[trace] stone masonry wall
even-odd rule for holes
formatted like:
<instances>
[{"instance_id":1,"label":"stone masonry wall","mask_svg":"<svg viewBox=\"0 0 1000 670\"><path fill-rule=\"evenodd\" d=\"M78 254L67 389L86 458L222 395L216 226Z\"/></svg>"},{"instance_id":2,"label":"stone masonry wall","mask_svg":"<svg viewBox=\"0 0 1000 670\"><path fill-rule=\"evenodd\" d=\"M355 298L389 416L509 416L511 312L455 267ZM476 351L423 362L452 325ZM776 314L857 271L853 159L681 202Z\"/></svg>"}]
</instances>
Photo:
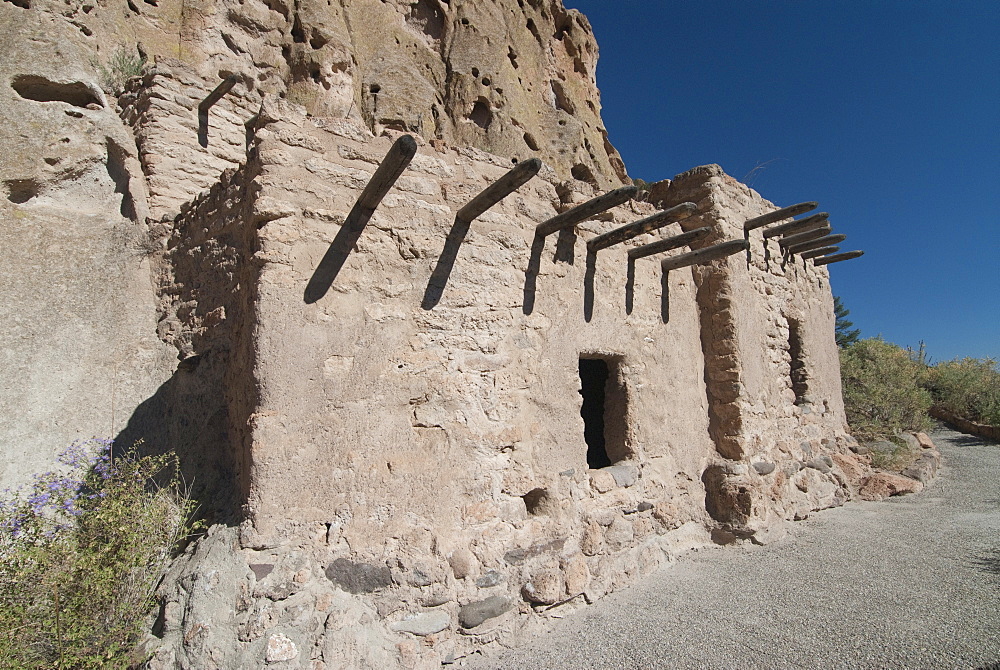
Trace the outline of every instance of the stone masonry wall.
<instances>
[{"instance_id":1,"label":"stone masonry wall","mask_svg":"<svg viewBox=\"0 0 1000 670\"><path fill-rule=\"evenodd\" d=\"M511 166L502 158L467 148L425 144L383 201L323 298L306 301L305 286L396 134L373 137L361 126L310 119L293 105L266 101L257 117L246 163L181 213L169 243L164 310L170 340L195 361L225 349L221 387L245 517L238 534L218 526L176 566L162 593L160 637L147 640L157 667L283 664L275 667L427 667L533 630L551 609L597 599L694 546L746 537L763 542L787 520L844 501L852 490L841 464L854 465L828 358L833 335L825 268L785 268L758 256L762 242L754 239L750 255L668 273L664 302L657 258L638 259L630 282L625 249L682 231L679 224L588 256L586 240L655 210L635 201L543 241L533 237L536 224L594 193L585 182L564 182L546 170L462 231L454 212ZM700 205L684 228L711 225L715 241L742 236L742 221L774 207L710 165L681 176L666 188L671 197ZM609 398L618 397L620 441L610 467L589 467L581 413L579 360L598 357L610 362ZM798 319L809 398L792 393L787 320Z\"/></svg>"},{"instance_id":2,"label":"stone masonry wall","mask_svg":"<svg viewBox=\"0 0 1000 670\"><path fill-rule=\"evenodd\" d=\"M170 221L176 216L180 206L217 183L223 170L240 165L245 159L247 138L245 125L258 111L262 99L256 90L248 90L245 82L238 84L209 110L206 147L202 145L199 135L198 105L223 80L205 79L196 75L182 63L162 57L144 77L132 80L119 100L122 119L134 129L143 171L148 182L150 215L153 222Z\"/></svg>"},{"instance_id":3,"label":"stone masonry wall","mask_svg":"<svg viewBox=\"0 0 1000 670\"><path fill-rule=\"evenodd\" d=\"M838 353L833 336L834 318L828 271L798 257L783 258L776 239L764 240L762 229L744 233L743 222L773 209L773 205L714 165L688 171L653 192L658 205L666 208L687 200L699 204L699 212L682 223L686 229L712 224L715 232L697 245L704 246L725 239L748 238L750 251L694 269L702 311L701 336L705 349L711 431L721 454L731 460L748 462L761 471L769 470L766 478L745 480L743 468L722 464L716 488L745 488L753 493L753 510L720 512L714 516L734 530L747 533L766 528L773 518L787 518L807 514L814 495L839 505L845 480L829 476L832 452L843 452L854 442L848 433L840 384ZM793 367L801 377L802 386L793 390ZM735 484L724 484L730 475Z\"/></svg>"}]
</instances>

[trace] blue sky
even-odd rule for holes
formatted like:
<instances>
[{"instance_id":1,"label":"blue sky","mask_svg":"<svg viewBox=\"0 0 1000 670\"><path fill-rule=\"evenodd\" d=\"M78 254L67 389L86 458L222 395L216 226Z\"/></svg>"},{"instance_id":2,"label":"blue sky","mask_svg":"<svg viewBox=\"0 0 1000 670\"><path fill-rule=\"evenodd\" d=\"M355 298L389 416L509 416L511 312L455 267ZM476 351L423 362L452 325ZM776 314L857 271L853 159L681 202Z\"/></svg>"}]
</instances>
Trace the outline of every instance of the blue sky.
<instances>
[{"instance_id":1,"label":"blue sky","mask_svg":"<svg viewBox=\"0 0 1000 670\"><path fill-rule=\"evenodd\" d=\"M922 339L933 362L964 356L1000 358L1000 18L1000 1L870 1L565 0L565 4L585 12L593 26L601 51L597 72L605 124L631 175L649 181L667 178L699 164L717 163L779 206L815 199L830 214L834 231L849 235L841 249L864 249L866 256L830 267L834 294L840 295L862 337L881 335L887 340L915 348Z\"/></svg>"}]
</instances>

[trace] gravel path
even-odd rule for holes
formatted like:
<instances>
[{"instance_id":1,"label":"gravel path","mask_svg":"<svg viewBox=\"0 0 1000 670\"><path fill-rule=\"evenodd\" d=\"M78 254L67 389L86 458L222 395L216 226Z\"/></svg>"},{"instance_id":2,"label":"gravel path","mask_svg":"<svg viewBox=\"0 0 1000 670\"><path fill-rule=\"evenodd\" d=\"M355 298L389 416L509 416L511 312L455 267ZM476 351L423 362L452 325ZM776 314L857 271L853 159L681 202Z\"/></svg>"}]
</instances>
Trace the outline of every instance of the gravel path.
<instances>
[{"instance_id":1,"label":"gravel path","mask_svg":"<svg viewBox=\"0 0 1000 670\"><path fill-rule=\"evenodd\" d=\"M946 459L938 480L922 493L878 503L859 502L818 513L794 526L789 537L768 546L703 550L689 555L633 587L617 593L558 622L552 632L503 655L461 665L468 668L594 669L675 668L962 668L1000 670L1000 444L941 429L931 435Z\"/></svg>"}]
</instances>

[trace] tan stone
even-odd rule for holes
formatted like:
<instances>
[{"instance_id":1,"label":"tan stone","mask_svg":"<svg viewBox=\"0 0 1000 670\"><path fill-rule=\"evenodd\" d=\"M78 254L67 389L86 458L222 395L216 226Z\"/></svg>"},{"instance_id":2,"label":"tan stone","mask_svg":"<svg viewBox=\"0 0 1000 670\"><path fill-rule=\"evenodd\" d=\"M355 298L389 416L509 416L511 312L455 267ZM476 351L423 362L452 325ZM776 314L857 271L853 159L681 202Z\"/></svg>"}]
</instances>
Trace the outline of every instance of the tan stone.
<instances>
[{"instance_id":1,"label":"tan stone","mask_svg":"<svg viewBox=\"0 0 1000 670\"><path fill-rule=\"evenodd\" d=\"M602 553L604 545L603 532L601 526L595 522L591 521L585 528L580 544L581 550L586 556L593 556Z\"/></svg>"},{"instance_id":2,"label":"tan stone","mask_svg":"<svg viewBox=\"0 0 1000 670\"><path fill-rule=\"evenodd\" d=\"M894 473L879 472L868 477L861 486L859 494L862 499L876 501L892 496L919 492L923 490L924 486L921 482Z\"/></svg>"},{"instance_id":3,"label":"tan stone","mask_svg":"<svg viewBox=\"0 0 1000 670\"><path fill-rule=\"evenodd\" d=\"M564 596L565 586L562 573L558 570L549 568L536 571L522 587L522 594L528 601L539 604L554 604L562 600Z\"/></svg>"},{"instance_id":4,"label":"tan stone","mask_svg":"<svg viewBox=\"0 0 1000 670\"><path fill-rule=\"evenodd\" d=\"M861 486L862 482L870 471L870 463L869 459L859 456L851 452L835 452L831 457L844 475L849 486L855 491Z\"/></svg>"},{"instance_id":5,"label":"tan stone","mask_svg":"<svg viewBox=\"0 0 1000 670\"><path fill-rule=\"evenodd\" d=\"M918 432L914 434L921 448L926 449L934 449L936 448L932 440L926 433L922 432Z\"/></svg>"},{"instance_id":6,"label":"tan stone","mask_svg":"<svg viewBox=\"0 0 1000 670\"><path fill-rule=\"evenodd\" d=\"M457 549L448 556L448 561L451 566L456 579L463 579L466 577L474 575L476 571L476 560L472 553L464 549Z\"/></svg>"},{"instance_id":7,"label":"tan stone","mask_svg":"<svg viewBox=\"0 0 1000 670\"><path fill-rule=\"evenodd\" d=\"M591 473L590 477L591 485L597 493L606 493L616 487L616 483L615 479L611 473L601 470Z\"/></svg>"},{"instance_id":8,"label":"tan stone","mask_svg":"<svg viewBox=\"0 0 1000 670\"><path fill-rule=\"evenodd\" d=\"M564 578L566 595L570 597L578 595L582 593L587 589L590 579L589 569L586 561L583 556L578 554L562 561L562 567Z\"/></svg>"}]
</instances>

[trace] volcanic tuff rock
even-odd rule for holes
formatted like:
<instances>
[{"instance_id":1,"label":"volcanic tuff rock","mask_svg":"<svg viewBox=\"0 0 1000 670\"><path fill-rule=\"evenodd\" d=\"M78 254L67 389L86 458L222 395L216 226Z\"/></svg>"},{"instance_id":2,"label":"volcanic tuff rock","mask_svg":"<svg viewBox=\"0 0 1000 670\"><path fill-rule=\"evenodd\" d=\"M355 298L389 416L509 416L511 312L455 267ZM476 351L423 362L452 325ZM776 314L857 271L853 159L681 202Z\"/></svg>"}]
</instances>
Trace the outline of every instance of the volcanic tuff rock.
<instances>
[{"instance_id":1,"label":"volcanic tuff rock","mask_svg":"<svg viewBox=\"0 0 1000 670\"><path fill-rule=\"evenodd\" d=\"M538 156L565 178L574 177L606 189L629 179L618 153L610 143L600 115L600 99L595 76L598 48L588 21L579 11L564 8L560 0L498 0L490 2L459 0L345 0L335 3L318 0L180 0L89 2L69 6L58 0L20 0L9 7L30 23L43 12L53 14L79 34L89 48L83 59L109 63L118 48L134 54L137 45L152 61L170 57L195 67L200 75L211 81L235 72L248 76L252 88L302 104L312 116L361 120L377 135L384 127L415 133L426 139L479 148L512 160Z\"/></svg>"},{"instance_id":2,"label":"volcanic tuff rock","mask_svg":"<svg viewBox=\"0 0 1000 670\"><path fill-rule=\"evenodd\" d=\"M0 127L0 295L0 441L8 451L0 461L0 488L23 482L30 473L50 469L54 454L75 439L115 434L142 400L152 395L173 369L175 352L156 337L156 298L150 274L150 256L154 248L146 226L146 188L131 132L122 124L100 86L87 38L63 20L5 2L0 3L0 116L4 120Z\"/></svg>"}]
</instances>

